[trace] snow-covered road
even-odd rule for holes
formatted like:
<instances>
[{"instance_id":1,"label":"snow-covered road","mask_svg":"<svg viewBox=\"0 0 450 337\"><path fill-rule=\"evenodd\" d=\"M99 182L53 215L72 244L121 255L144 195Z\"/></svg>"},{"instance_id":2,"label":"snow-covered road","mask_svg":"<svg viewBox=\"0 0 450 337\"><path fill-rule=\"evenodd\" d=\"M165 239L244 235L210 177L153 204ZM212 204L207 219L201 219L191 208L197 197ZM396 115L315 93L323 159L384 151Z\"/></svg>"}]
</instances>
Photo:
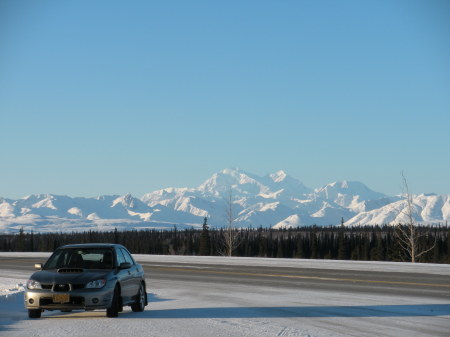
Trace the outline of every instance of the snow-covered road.
<instances>
[{"instance_id":1,"label":"snow-covered road","mask_svg":"<svg viewBox=\"0 0 450 337\"><path fill-rule=\"evenodd\" d=\"M230 282L229 278L201 281L201 278L183 280L178 277L162 276L155 278L148 277L150 304L143 313L134 313L128 308L116 318L105 318L105 311L65 313L55 312L45 312L40 320L29 320L23 305L22 286L31 272L3 269L0 265L0 336L34 336L143 336L173 337L184 336L359 336L450 336L450 287L437 287L442 296L388 294L334 290L319 290L268 285L264 282L242 283ZM270 267L272 272L279 268L303 263L309 268L378 271L392 269L393 272L418 273L433 275L450 275L450 266L372 263L368 262L317 261L293 260L207 258L183 257L158 257L137 255L137 259L144 263L185 263L201 269L207 264L225 264L230 266L261 265Z\"/></svg>"}]
</instances>

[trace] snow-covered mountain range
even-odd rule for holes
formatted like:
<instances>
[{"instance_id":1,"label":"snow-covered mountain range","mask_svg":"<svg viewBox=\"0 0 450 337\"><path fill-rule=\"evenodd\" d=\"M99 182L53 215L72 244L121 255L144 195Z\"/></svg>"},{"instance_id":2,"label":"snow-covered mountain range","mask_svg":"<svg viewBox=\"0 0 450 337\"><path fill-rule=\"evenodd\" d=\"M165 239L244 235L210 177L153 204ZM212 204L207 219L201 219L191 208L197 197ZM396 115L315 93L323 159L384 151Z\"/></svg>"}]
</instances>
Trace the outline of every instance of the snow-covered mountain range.
<instances>
[{"instance_id":1,"label":"snow-covered mountain range","mask_svg":"<svg viewBox=\"0 0 450 337\"><path fill-rule=\"evenodd\" d=\"M18 200L13 200L0 197L0 232L14 232L23 227L26 231L44 232L57 231L100 230L142 228L170 228L201 227L204 217L208 217L208 223L213 227L223 227L226 223L226 207L231 194L234 223L237 227L261 227L285 228L314 225L339 225L343 217L346 226L361 225L398 223L406 220L405 211L407 204L401 196L387 196L372 190L362 183L353 181L334 182L317 189L310 189L298 180L281 171L262 177L236 169L226 169L213 175L197 188L167 188L148 193L139 199L129 194L121 196L102 196L94 198L72 197L56 195L31 195ZM450 220L450 195L421 194L413 196L414 217L417 223L436 224Z\"/></svg>"}]
</instances>

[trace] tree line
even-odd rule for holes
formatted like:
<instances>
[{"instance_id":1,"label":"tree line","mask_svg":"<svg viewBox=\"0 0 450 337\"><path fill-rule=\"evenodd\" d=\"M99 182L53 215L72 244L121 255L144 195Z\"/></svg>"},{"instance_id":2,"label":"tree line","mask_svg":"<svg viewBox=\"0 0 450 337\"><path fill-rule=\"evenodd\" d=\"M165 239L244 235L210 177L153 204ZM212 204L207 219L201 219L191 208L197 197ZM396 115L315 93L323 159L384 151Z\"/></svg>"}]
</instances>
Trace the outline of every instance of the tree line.
<instances>
[{"instance_id":1,"label":"tree line","mask_svg":"<svg viewBox=\"0 0 450 337\"><path fill-rule=\"evenodd\" d=\"M263 228L233 229L237 243L232 252L232 256L254 257L321 259L389 261L411 261L402 247L399 235L400 226L382 226L340 227L333 226L327 227L314 226L289 229L270 229ZM62 245L77 243L120 243L127 247L134 254L186 255L206 255L215 256L224 255L224 247L228 229L209 229L205 222L203 230L193 229L179 230L175 227L170 230L147 229L141 230L118 231L117 229L110 231L94 231L59 233L40 233L26 232L22 229L16 234L0 234L0 251L50 252ZM418 248L424 251L432 247L431 250L421 256L418 262L439 263L450 263L450 226L417 226L415 230L419 233Z\"/></svg>"}]
</instances>

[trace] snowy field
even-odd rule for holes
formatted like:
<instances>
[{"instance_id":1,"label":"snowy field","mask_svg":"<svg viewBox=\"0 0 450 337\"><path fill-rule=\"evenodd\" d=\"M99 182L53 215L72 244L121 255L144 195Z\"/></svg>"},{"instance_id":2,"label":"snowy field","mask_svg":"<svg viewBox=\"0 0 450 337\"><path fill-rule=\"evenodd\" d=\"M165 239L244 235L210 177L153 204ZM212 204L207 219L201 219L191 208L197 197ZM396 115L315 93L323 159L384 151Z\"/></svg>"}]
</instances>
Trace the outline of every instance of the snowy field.
<instances>
[{"instance_id":1,"label":"snowy field","mask_svg":"<svg viewBox=\"0 0 450 337\"><path fill-rule=\"evenodd\" d=\"M55 337L66 336L153 336L157 337L204 336L381 336L450 336L450 284L442 289L442 296L411 296L341 291L324 291L298 288L294 289L281 286L269 286L263 282L250 285L231 282L188 282L178 279L152 279L151 275L147 275L149 305L143 313L133 313L128 307L116 318L105 318L105 311L63 313L46 311L40 320L29 320L23 305L23 286L33 270L31 265L29 272L5 270L0 267L0 336L13 336L18 337L35 336ZM281 266L288 267L374 271L389 271L438 275L450 275L450 265L434 265L393 263L263 259L199 257L156 256L134 255L140 263L180 263L204 268L208 265L260 265L270 267L272 271ZM0 257L42 257L44 262L48 254L42 253L0 253Z\"/></svg>"}]
</instances>

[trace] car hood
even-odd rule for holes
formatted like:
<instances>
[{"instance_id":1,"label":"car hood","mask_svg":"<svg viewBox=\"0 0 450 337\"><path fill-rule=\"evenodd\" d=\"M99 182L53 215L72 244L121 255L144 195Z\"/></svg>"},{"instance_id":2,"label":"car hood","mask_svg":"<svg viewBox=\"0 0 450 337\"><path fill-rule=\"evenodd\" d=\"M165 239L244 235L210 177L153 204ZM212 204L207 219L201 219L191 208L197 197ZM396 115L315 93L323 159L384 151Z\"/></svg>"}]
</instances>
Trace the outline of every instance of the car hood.
<instances>
[{"instance_id":1,"label":"car hood","mask_svg":"<svg viewBox=\"0 0 450 337\"><path fill-rule=\"evenodd\" d=\"M108 279L112 271L86 270L78 272L59 272L56 270L44 270L33 273L30 278L41 283L48 284L53 283L64 284L68 283L75 284L84 284L94 280L96 280L104 278Z\"/></svg>"}]
</instances>

